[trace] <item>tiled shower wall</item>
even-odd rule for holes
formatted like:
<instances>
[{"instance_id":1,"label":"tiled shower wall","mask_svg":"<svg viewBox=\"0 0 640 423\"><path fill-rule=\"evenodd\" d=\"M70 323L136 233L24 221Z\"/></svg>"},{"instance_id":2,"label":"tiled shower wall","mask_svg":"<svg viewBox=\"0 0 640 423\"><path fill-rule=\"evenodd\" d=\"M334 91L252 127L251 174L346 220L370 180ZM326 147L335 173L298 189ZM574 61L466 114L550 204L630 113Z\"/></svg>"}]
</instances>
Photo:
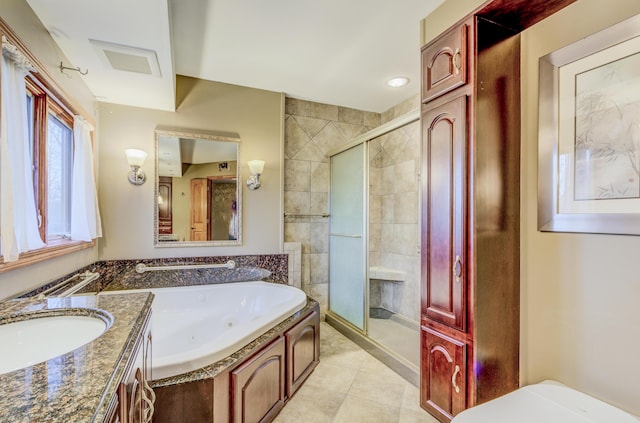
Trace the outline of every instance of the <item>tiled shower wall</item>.
<instances>
[{"instance_id":1,"label":"tiled shower wall","mask_svg":"<svg viewBox=\"0 0 640 423\"><path fill-rule=\"evenodd\" d=\"M288 98L286 99L285 134L285 213L290 214L320 214L328 212L329 171L329 160L327 152L348 142L355 137L401 115L418 106L418 95L380 114L376 113ZM302 289L309 295L319 301L322 313L326 312L328 301L328 219L320 217L285 217L285 242L300 242L302 247L301 262ZM415 296L420 296L417 289Z\"/></svg>"},{"instance_id":2,"label":"tiled shower wall","mask_svg":"<svg viewBox=\"0 0 640 423\"><path fill-rule=\"evenodd\" d=\"M398 282L370 280L371 303L392 311L414 322L418 322L420 297L419 278L420 267L418 214L419 188L418 176L420 169L420 123L416 121L369 141L369 264L405 273L404 281Z\"/></svg>"},{"instance_id":3,"label":"tiled shower wall","mask_svg":"<svg viewBox=\"0 0 640 423\"><path fill-rule=\"evenodd\" d=\"M327 152L343 145L355 137L380 125L381 114L294 99L287 98L285 113L285 173L284 184L286 213L303 215L328 213L329 171L329 159ZM302 289L320 303L322 313L326 312L328 301L328 219L320 217L285 217L285 242L300 242L302 247L301 262Z\"/></svg>"}]
</instances>

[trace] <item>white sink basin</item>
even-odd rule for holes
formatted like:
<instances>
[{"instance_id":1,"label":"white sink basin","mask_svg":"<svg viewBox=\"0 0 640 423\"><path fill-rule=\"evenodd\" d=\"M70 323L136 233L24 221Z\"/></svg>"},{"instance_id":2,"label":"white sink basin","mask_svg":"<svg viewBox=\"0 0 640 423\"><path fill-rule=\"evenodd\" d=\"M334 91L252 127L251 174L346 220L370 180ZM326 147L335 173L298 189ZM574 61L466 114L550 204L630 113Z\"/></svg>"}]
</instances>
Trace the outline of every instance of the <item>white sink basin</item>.
<instances>
[{"instance_id":1,"label":"white sink basin","mask_svg":"<svg viewBox=\"0 0 640 423\"><path fill-rule=\"evenodd\" d=\"M106 321L99 317L71 315L52 316L33 318L0 325L0 374L6 373L31 366L51 359L67 353L92 341L105 332L109 326Z\"/></svg>"}]
</instances>

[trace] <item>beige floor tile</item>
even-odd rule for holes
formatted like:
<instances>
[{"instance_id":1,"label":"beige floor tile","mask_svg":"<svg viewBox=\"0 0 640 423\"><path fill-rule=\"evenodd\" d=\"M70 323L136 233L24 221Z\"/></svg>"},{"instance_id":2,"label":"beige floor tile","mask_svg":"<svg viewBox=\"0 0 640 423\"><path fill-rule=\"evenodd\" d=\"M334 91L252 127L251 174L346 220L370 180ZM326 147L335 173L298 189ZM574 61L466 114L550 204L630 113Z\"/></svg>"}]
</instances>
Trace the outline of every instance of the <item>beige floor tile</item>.
<instances>
[{"instance_id":1,"label":"beige floor tile","mask_svg":"<svg viewBox=\"0 0 640 423\"><path fill-rule=\"evenodd\" d=\"M275 423L436 423L438 422L419 406L419 390L415 387L326 323L321 322L321 361L304 384L275 419Z\"/></svg>"},{"instance_id":2,"label":"beige floor tile","mask_svg":"<svg viewBox=\"0 0 640 423\"><path fill-rule=\"evenodd\" d=\"M351 395L347 395L335 418L334 423L398 423L399 419L400 407L393 407L373 401L364 399Z\"/></svg>"},{"instance_id":3,"label":"beige floor tile","mask_svg":"<svg viewBox=\"0 0 640 423\"><path fill-rule=\"evenodd\" d=\"M328 388L334 391L344 393L348 392L356 376L358 369L349 368L349 367L336 366L323 362L321 358L320 362L309 378L305 383L305 385L309 385L324 389Z\"/></svg>"},{"instance_id":4,"label":"beige floor tile","mask_svg":"<svg viewBox=\"0 0 640 423\"><path fill-rule=\"evenodd\" d=\"M329 353L321 354L321 361L334 366L343 367L349 367L358 370L362 367L363 363L371 357L365 350L357 350L355 351L350 351L335 353Z\"/></svg>"},{"instance_id":5,"label":"beige floor tile","mask_svg":"<svg viewBox=\"0 0 640 423\"><path fill-rule=\"evenodd\" d=\"M405 379L400 376L393 370L371 355L367 353L367 357L363 361L360 369L367 372L379 374L387 376L389 379L405 381Z\"/></svg>"},{"instance_id":6,"label":"beige floor tile","mask_svg":"<svg viewBox=\"0 0 640 423\"><path fill-rule=\"evenodd\" d=\"M406 382L396 374L390 377L386 374L372 373L362 370L360 370L357 374L349 391L349 395L357 396L362 399L366 399L395 408L401 408L402 406Z\"/></svg>"},{"instance_id":7,"label":"beige floor tile","mask_svg":"<svg viewBox=\"0 0 640 423\"><path fill-rule=\"evenodd\" d=\"M438 423L440 422L425 411L417 412L402 409L400 413L399 423Z\"/></svg>"},{"instance_id":8,"label":"beige floor tile","mask_svg":"<svg viewBox=\"0 0 640 423\"><path fill-rule=\"evenodd\" d=\"M279 423L297 422L329 423L333 422L340 406L343 402L346 394L328 389L324 389L305 384L300 389L287 404L278 417L282 416L282 420L275 419Z\"/></svg>"},{"instance_id":9,"label":"beige floor tile","mask_svg":"<svg viewBox=\"0 0 640 423\"><path fill-rule=\"evenodd\" d=\"M426 413L420 406L420 393L419 389L410 383L406 382L402 405L403 410L411 411L418 413Z\"/></svg>"},{"instance_id":10,"label":"beige floor tile","mask_svg":"<svg viewBox=\"0 0 640 423\"><path fill-rule=\"evenodd\" d=\"M400 423L440 423L436 419L420 407L419 400L420 402L420 393L418 388L407 382L405 388L400 416Z\"/></svg>"},{"instance_id":11,"label":"beige floor tile","mask_svg":"<svg viewBox=\"0 0 640 423\"><path fill-rule=\"evenodd\" d=\"M335 336L328 337L323 341L321 338L321 354L324 350L325 353L336 352L336 351L341 352L356 351L362 349L353 342L340 334L339 334Z\"/></svg>"},{"instance_id":12,"label":"beige floor tile","mask_svg":"<svg viewBox=\"0 0 640 423\"><path fill-rule=\"evenodd\" d=\"M295 415L291 415L287 413L287 406L285 406L285 407L276 417L273 421L273 423L300 423L301 421L299 416ZM309 422L311 421L307 420L305 421Z\"/></svg>"}]
</instances>

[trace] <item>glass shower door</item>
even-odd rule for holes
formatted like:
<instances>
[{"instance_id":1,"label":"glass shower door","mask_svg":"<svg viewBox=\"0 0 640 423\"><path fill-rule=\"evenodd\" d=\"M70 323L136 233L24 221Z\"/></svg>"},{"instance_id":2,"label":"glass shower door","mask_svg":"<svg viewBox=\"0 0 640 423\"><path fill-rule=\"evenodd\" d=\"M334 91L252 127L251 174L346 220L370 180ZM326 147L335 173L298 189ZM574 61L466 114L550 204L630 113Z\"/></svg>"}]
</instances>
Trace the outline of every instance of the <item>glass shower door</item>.
<instances>
[{"instance_id":1,"label":"glass shower door","mask_svg":"<svg viewBox=\"0 0 640 423\"><path fill-rule=\"evenodd\" d=\"M330 310L360 329L365 331L365 291L366 287L365 256L365 169L364 144L360 144L331 157L330 166L331 181L330 194L329 261L329 304Z\"/></svg>"}]
</instances>

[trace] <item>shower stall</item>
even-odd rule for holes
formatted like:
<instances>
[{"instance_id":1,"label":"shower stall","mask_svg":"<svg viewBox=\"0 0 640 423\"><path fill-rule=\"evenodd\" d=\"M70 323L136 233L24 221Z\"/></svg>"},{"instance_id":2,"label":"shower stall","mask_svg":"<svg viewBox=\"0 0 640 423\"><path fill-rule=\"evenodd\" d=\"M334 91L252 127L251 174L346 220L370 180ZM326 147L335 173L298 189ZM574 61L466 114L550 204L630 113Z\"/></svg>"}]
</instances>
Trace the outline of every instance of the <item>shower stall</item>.
<instances>
[{"instance_id":1,"label":"shower stall","mask_svg":"<svg viewBox=\"0 0 640 423\"><path fill-rule=\"evenodd\" d=\"M329 309L326 315L326 321L414 384L418 384L419 370L420 263L419 242L419 194L420 138L419 113L416 109L354 139L347 145L330 153L329 286Z\"/></svg>"}]
</instances>

